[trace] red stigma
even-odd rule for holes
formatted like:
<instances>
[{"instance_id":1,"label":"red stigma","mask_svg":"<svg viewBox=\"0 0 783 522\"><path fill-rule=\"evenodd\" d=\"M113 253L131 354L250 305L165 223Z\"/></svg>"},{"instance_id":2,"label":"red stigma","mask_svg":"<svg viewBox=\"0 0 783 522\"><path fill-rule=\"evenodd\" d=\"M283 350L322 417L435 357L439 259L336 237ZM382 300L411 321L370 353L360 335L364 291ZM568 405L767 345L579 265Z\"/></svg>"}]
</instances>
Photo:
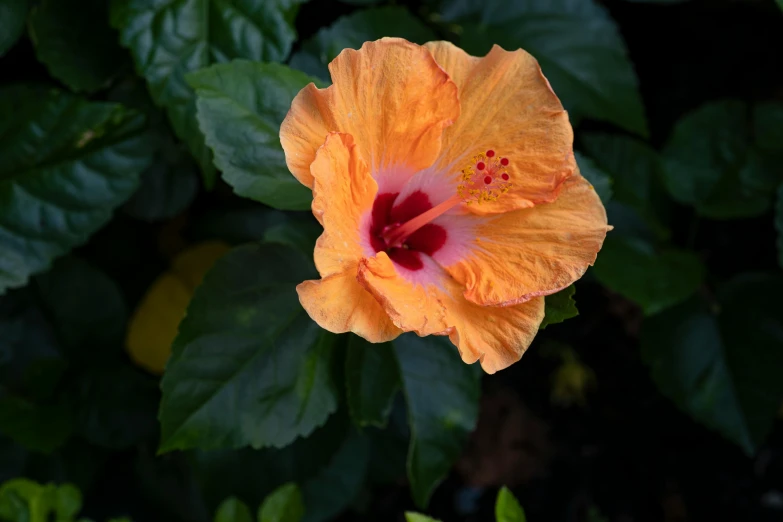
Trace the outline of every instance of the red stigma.
<instances>
[{"instance_id":1,"label":"red stigma","mask_svg":"<svg viewBox=\"0 0 783 522\"><path fill-rule=\"evenodd\" d=\"M479 171L483 171L484 170L486 166L484 162L478 162L476 166L476 167Z\"/></svg>"},{"instance_id":2,"label":"red stigma","mask_svg":"<svg viewBox=\"0 0 783 522\"><path fill-rule=\"evenodd\" d=\"M502 158L500 161L501 165L503 166L507 166L509 164L509 160L506 158Z\"/></svg>"},{"instance_id":3,"label":"red stigma","mask_svg":"<svg viewBox=\"0 0 783 522\"><path fill-rule=\"evenodd\" d=\"M492 149L488 150L487 149L486 155L487 157L492 158L495 154L494 150L490 150Z\"/></svg>"},{"instance_id":4,"label":"red stigma","mask_svg":"<svg viewBox=\"0 0 783 522\"><path fill-rule=\"evenodd\" d=\"M503 173L502 176L501 176L504 181L507 181L509 179L509 175L507 173Z\"/></svg>"},{"instance_id":5,"label":"red stigma","mask_svg":"<svg viewBox=\"0 0 783 522\"><path fill-rule=\"evenodd\" d=\"M490 184L492 182L492 178L490 176L486 176L484 179L484 183L486 184Z\"/></svg>"}]
</instances>

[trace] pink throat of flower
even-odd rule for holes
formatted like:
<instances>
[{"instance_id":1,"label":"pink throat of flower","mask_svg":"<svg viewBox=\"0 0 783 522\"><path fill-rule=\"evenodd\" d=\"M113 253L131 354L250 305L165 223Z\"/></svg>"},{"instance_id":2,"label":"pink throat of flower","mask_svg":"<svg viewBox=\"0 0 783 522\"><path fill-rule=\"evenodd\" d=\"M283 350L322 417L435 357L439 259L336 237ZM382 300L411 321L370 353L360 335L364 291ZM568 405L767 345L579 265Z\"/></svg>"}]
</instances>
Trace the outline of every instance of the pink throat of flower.
<instances>
[{"instance_id":1,"label":"pink throat of flower","mask_svg":"<svg viewBox=\"0 0 783 522\"><path fill-rule=\"evenodd\" d=\"M467 205L497 200L500 195L508 191L511 185L507 168L509 164L508 158L497 158L494 151L490 149L486 153L475 156L470 164L462 170L462 176L457 188L457 193L448 199L403 223L395 223L387 225L382 232L382 236L387 245L395 247L402 246L406 238L421 228L463 202Z\"/></svg>"},{"instance_id":2,"label":"pink throat of flower","mask_svg":"<svg viewBox=\"0 0 783 522\"><path fill-rule=\"evenodd\" d=\"M510 161L506 158L497 158L493 149L474 157L469 165L461 171L461 176L454 195L437 205L433 206L427 194L420 190L412 192L403 201L397 201L398 193L379 193L373 205L369 232L371 245L375 252L385 251L396 264L410 270L418 270L424 267L421 255L432 256L445 245L448 237L447 228L432 222L461 203L468 205L497 200L500 195L508 191L511 185L507 168Z\"/></svg>"}]
</instances>

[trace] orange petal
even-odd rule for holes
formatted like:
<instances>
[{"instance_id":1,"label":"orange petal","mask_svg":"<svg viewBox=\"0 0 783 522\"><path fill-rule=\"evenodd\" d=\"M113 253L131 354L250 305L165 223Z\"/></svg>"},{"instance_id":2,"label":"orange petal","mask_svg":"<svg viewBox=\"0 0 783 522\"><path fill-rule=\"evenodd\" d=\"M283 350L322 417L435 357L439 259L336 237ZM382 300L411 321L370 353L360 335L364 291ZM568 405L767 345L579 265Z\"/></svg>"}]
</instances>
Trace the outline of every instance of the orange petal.
<instances>
[{"instance_id":1,"label":"orange petal","mask_svg":"<svg viewBox=\"0 0 783 522\"><path fill-rule=\"evenodd\" d=\"M319 281L305 281L297 287L301 303L310 316L322 327L334 333L354 332L371 342L381 342L391 340L400 333L379 304L356 280L358 260L364 255L359 233L360 224L363 214L371 209L377 190L377 184L370 175L367 166L359 155L358 148L349 134L330 133L318 151L311 167L315 179L312 208L314 214L324 226L324 232L317 241L314 254L315 263L323 279Z\"/></svg>"},{"instance_id":2,"label":"orange petal","mask_svg":"<svg viewBox=\"0 0 783 522\"><path fill-rule=\"evenodd\" d=\"M370 164L372 173L382 184L386 178L393 186L386 191L390 191L413 173L432 164L439 153L443 128L458 118L459 110L458 89L425 48L398 38L384 38L378 41L365 43L359 51L346 49L329 65L333 84L324 90L309 84L294 99L290 111L281 125L280 136L289 169L300 182L312 188L313 182L310 167L317 149L330 131L346 132L354 136L363 157Z\"/></svg>"},{"instance_id":3,"label":"orange petal","mask_svg":"<svg viewBox=\"0 0 783 522\"><path fill-rule=\"evenodd\" d=\"M512 190L495 202L472 206L470 210L479 213L494 213L529 207L535 204L555 200L562 182L573 173L576 165L573 155L573 132L566 112L544 76L536 60L524 50L506 51L496 45L484 58L472 57L449 42L431 42L425 45L458 86L461 108L461 114L458 120L444 132L440 157L430 170L437 172L459 173L477 153L493 150L510 161L508 171L512 185Z\"/></svg>"},{"instance_id":4,"label":"orange petal","mask_svg":"<svg viewBox=\"0 0 783 522\"><path fill-rule=\"evenodd\" d=\"M548 295L568 286L581 277L589 266L593 264L609 229L605 210L593 187L578 173L566 180L557 201L511 212L492 219L482 219L476 227L476 237L467 248L468 253L461 261L445 267L456 280L465 286L464 298L481 305L506 305L524 302L536 296Z\"/></svg>"},{"instance_id":5,"label":"orange petal","mask_svg":"<svg viewBox=\"0 0 783 522\"><path fill-rule=\"evenodd\" d=\"M521 304L507 307L483 307L467 301L462 295L461 287L436 265L426 267L430 271L440 271L436 283L425 285L413 285L401 276L387 255L382 252L375 257L361 260L359 271L359 280L381 303L395 325L406 331L413 331L420 335L447 335L459 350L464 362L471 364L480 359L483 369L488 373L494 373L518 361L533 339L544 316L544 298L537 298Z\"/></svg>"},{"instance_id":6,"label":"orange petal","mask_svg":"<svg viewBox=\"0 0 783 522\"><path fill-rule=\"evenodd\" d=\"M332 275L318 281L306 281L297 286L300 302L313 320L321 327L333 333L353 332L370 342L376 343L389 341L397 337L402 332L392 322L384 310L369 292L364 289L356 280L356 270Z\"/></svg>"},{"instance_id":7,"label":"orange petal","mask_svg":"<svg viewBox=\"0 0 783 522\"><path fill-rule=\"evenodd\" d=\"M319 149L310 169L314 178L312 212L324 228L324 232L317 241L314 256L316 266L323 277L344 271L348 265L355 267L359 259L364 256L359 230L362 217L371 210L377 191L377 183L370 175L367 165L362 159L351 135L331 132Z\"/></svg>"}]
</instances>

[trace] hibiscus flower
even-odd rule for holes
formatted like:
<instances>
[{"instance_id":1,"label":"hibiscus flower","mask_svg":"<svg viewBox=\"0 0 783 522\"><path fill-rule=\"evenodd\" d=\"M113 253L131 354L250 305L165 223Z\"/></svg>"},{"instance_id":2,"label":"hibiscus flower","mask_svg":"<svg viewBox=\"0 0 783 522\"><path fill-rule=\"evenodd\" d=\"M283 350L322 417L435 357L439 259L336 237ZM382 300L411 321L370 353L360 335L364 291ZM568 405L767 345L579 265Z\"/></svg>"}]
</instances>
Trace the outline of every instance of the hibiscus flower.
<instances>
[{"instance_id":1,"label":"hibiscus flower","mask_svg":"<svg viewBox=\"0 0 783 522\"><path fill-rule=\"evenodd\" d=\"M325 229L315 247L314 260L322 279L302 282L297 289L303 307L320 326L334 333L353 332L371 342L386 342L409 330L421 335L448 335L466 363L478 362L491 374L517 361L534 339L544 315L544 297L570 286L594 261L608 230L605 210L592 186L580 175L573 154L573 133L566 113L534 58L523 50L508 52L496 46L483 58L473 57L446 41L419 46L395 37L365 43L360 50L344 50L329 66L333 84L323 90L308 84L295 98L279 133L291 174L313 191L312 211Z\"/></svg>"}]
</instances>

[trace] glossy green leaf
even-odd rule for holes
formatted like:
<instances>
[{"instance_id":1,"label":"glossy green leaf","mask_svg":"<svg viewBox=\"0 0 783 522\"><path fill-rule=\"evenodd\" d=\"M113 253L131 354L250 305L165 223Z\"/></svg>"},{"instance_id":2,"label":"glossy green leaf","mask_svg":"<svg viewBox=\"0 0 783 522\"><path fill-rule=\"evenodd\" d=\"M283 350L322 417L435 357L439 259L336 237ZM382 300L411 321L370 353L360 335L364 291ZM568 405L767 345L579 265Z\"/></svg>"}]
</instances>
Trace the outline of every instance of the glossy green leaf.
<instances>
[{"instance_id":1,"label":"glossy green leaf","mask_svg":"<svg viewBox=\"0 0 783 522\"><path fill-rule=\"evenodd\" d=\"M683 117L676 125L670 136L664 149L666 186L673 198L682 203L694 206L699 214L714 219L727 219L756 216L764 213L769 209L777 172L776 167L767 161L755 143L751 110L744 102L729 100L706 104Z\"/></svg>"},{"instance_id":2,"label":"glossy green leaf","mask_svg":"<svg viewBox=\"0 0 783 522\"><path fill-rule=\"evenodd\" d=\"M333 519L356 499L365 484L369 457L369 439L353 430L327 465L317 475L307 480L303 485L303 494L305 510L303 522L325 522Z\"/></svg>"},{"instance_id":3,"label":"glossy green leaf","mask_svg":"<svg viewBox=\"0 0 783 522\"><path fill-rule=\"evenodd\" d=\"M302 43L301 49L291 57L291 67L326 81L331 81L327 65L345 48L359 49L366 41L372 41L385 37L400 37L415 43L423 44L437 39L434 32L404 7L400 6L387 6L361 10L340 18L330 26L320 29L317 34Z\"/></svg>"},{"instance_id":4,"label":"glossy green leaf","mask_svg":"<svg viewBox=\"0 0 783 522\"><path fill-rule=\"evenodd\" d=\"M646 320L641 333L642 358L650 365L652 376L661 391L693 417L737 444L750 455L763 442L772 425L783 398L783 384L779 371L783 364L783 309L779 300L783 287L783 280L780 276L746 275L733 280L719 291L720 313L717 317L700 302L692 300Z\"/></svg>"},{"instance_id":5,"label":"glossy green leaf","mask_svg":"<svg viewBox=\"0 0 783 522\"><path fill-rule=\"evenodd\" d=\"M473 430L477 421L480 390L480 375L476 368L463 363L455 347L446 339L434 337L422 338L410 333L401 336L392 342L399 367L403 393L408 407L411 436L408 457L408 476L414 500L420 508L425 508L434 489L443 479L461 453L468 436Z\"/></svg>"},{"instance_id":6,"label":"glossy green leaf","mask_svg":"<svg viewBox=\"0 0 783 522\"><path fill-rule=\"evenodd\" d=\"M638 238L609 235L606 240L592 272L603 285L637 303L647 315L652 315L685 300L696 292L703 280L705 270L699 258L692 252L671 248L656 249L652 244Z\"/></svg>"},{"instance_id":7,"label":"glossy green leaf","mask_svg":"<svg viewBox=\"0 0 783 522\"><path fill-rule=\"evenodd\" d=\"M28 0L0 0L0 56L4 55L15 43L22 34L24 30L28 7Z\"/></svg>"},{"instance_id":8,"label":"glossy green leaf","mask_svg":"<svg viewBox=\"0 0 783 522\"><path fill-rule=\"evenodd\" d=\"M508 488L504 486L500 490L497 497L495 507L495 512L496 522L526 522L525 512L517 500Z\"/></svg>"},{"instance_id":9,"label":"glossy green leaf","mask_svg":"<svg viewBox=\"0 0 783 522\"><path fill-rule=\"evenodd\" d=\"M276 490L266 498L259 509L258 518L258 522L300 522L304 515L304 505L301 491L296 484L285 484Z\"/></svg>"},{"instance_id":10,"label":"glossy green leaf","mask_svg":"<svg viewBox=\"0 0 783 522\"><path fill-rule=\"evenodd\" d=\"M301 308L295 288L298 283L315 276L310 260L292 248L276 245L249 245L236 248L218 261L197 290L182 322L162 384L163 396L160 412L162 428L161 451L198 447L203 449L271 446L282 447L322 425L337 406L338 389L330 373L334 336L320 329Z\"/></svg>"},{"instance_id":11,"label":"glossy green leaf","mask_svg":"<svg viewBox=\"0 0 783 522\"><path fill-rule=\"evenodd\" d=\"M523 48L536 58L555 91L573 117L587 117L612 122L625 129L643 136L647 135L647 126L637 80L623 40L615 24L604 7L593 0L446 0L443 5L443 18L448 21L458 22L462 27L460 43L465 50L476 56L483 56L495 43L508 50Z\"/></svg>"},{"instance_id":12,"label":"glossy green leaf","mask_svg":"<svg viewBox=\"0 0 783 522\"><path fill-rule=\"evenodd\" d=\"M106 0L44 0L31 8L29 19L29 32L39 60L46 65L51 75L61 81L73 91L93 92L107 85L112 78L124 64L125 54L117 42L116 33L107 25L108 9Z\"/></svg>"},{"instance_id":13,"label":"glossy green leaf","mask_svg":"<svg viewBox=\"0 0 783 522\"><path fill-rule=\"evenodd\" d=\"M613 194L612 187L612 178L591 159L584 156L576 151L575 156L582 176L589 181L604 204L608 203L611 199Z\"/></svg>"},{"instance_id":14,"label":"glossy green leaf","mask_svg":"<svg viewBox=\"0 0 783 522\"><path fill-rule=\"evenodd\" d=\"M548 325L559 323L571 318L576 317L579 313L573 298L576 288L572 285L563 290L545 297L545 316L539 328L544 330Z\"/></svg>"},{"instance_id":15,"label":"glossy green leaf","mask_svg":"<svg viewBox=\"0 0 783 522\"><path fill-rule=\"evenodd\" d=\"M223 501L217 509L214 518L214 522L255 522L248 506L243 502L235 497L230 497Z\"/></svg>"},{"instance_id":16,"label":"glossy green leaf","mask_svg":"<svg viewBox=\"0 0 783 522\"><path fill-rule=\"evenodd\" d=\"M195 94L185 81L186 73L205 67L213 63L239 58L261 61L282 61L287 57L296 35L285 15L292 2L281 0L175 0L163 2L156 0L112 0L111 24L120 31L120 43L131 51L139 74L146 78L155 103L166 108L172 125L178 137L185 141L201 167L206 185L210 187L214 184L215 174L210 152L196 122Z\"/></svg>"},{"instance_id":17,"label":"glossy green leaf","mask_svg":"<svg viewBox=\"0 0 783 522\"><path fill-rule=\"evenodd\" d=\"M386 427L394 399L400 387L400 378L394 350L391 343L375 344L370 343L357 336L351 336L348 345L345 370L347 391L347 401L353 421L359 426L369 426Z\"/></svg>"},{"instance_id":18,"label":"glossy green leaf","mask_svg":"<svg viewBox=\"0 0 783 522\"><path fill-rule=\"evenodd\" d=\"M783 269L783 183L778 187L775 211L775 227L777 231L777 240L778 262L779 266Z\"/></svg>"},{"instance_id":19,"label":"glossy green leaf","mask_svg":"<svg viewBox=\"0 0 783 522\"><path fill-rule=\"evenodd\" d=\"M198 95L198 118L200 126L215 157L215 163L223 172L223 177L234 189L237 194L282 209L308 210L312 199L311 191L300 183L288 170L279 137L279 128L296 94L313 79L284 65L255 63L243 60L236 60L230 63L215 65L188 75L188 81Z\"/></svg>"},{"instance_id":20,"label":"glossy green leaf","mask_svg":"<svg viewBox=\"0 0 783 522\"><path fill-rule=\"evenodd\" d=\"M117 104L89 102L61 91L14 85L0 90L0 234L0 294L9 288L25 285L30 275L46 270L53 259L86 241L88 237L111 218L113 210L125 201L137 187L139 175L150 163L150 145L142 116Z\"/></svg>"},{"instance_id":21,"label":"glossy green leaf","mask_svg":"<svg viewBox=\"0 0 783 522\"><path fill-rule=\"evenodd\" d=\"M613 200L629 206L637 211L640 216L659 237L663 238L667 236L666 226L668 211L668 197L663 183L664 175L662 157L647 144L628 136L600 133L583 133L580 141L586 153L594 160L596 164L612 177Z\"/></svg>"}]
</instances>

